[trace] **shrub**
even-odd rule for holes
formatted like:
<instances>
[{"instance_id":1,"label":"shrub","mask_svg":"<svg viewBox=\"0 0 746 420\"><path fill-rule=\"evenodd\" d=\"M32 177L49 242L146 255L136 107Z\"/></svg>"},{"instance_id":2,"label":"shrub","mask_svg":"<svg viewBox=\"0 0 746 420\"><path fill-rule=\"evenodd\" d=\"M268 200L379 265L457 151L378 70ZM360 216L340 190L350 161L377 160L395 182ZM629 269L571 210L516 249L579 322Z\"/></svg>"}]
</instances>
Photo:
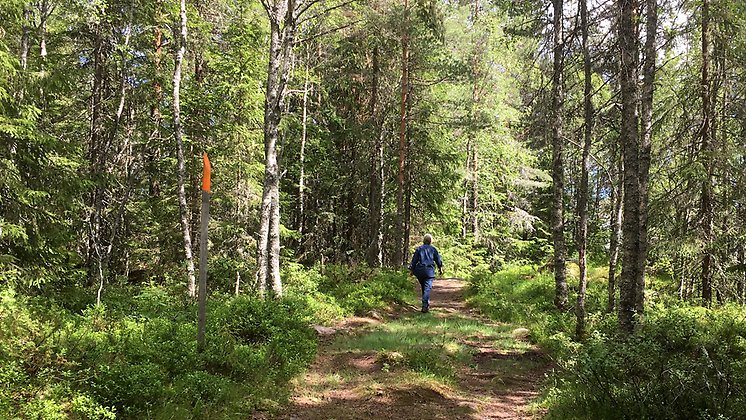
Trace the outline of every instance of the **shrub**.
<instances>
[{"instance_id":1,"label":"shrub","mask_svg":"<svg viewBox=\"0 0 746 420\"><path fill-rule=\"evenodd\" d=\"M201 354L196 352L195 304L158 288L146 287L139 294L113 289L106 295L117 299L112 306L89 307L80 314L71 313L52 304L18 296L8 289L0 294L0 418L69 418L94 419L158 417L161 413L182 418L205 418L229 409L233 415L246 416L263 400L280 401L286 397L288 382L310 363L315 353L317 338L308 325L313 316L303 301L297 299L269 300L263 301L245 296L233 297L215 296L209 303L207 349Z\"/></svg>"},{"instance_id":2,"label":"shrub","mask_svg":"<svg viewBox=\"0 0 746 420\"><path fill-rule=\"evenodd\" d=\"M259 369L264 368L266 374L277 380L287 381L308 365L315 355L316 345L316 336L307 323L311 316L301 301L288 299L280 300L261 300L251 296L239 296L231 299L214 314L215 335L235 339L235 344L223 361L213 357L211 361L221 367L229 370L232 376L237 379L248 379Z\"/></svg>"},{"instance_id":3,"label":"shrub","mask_svg":"<svg viewBox=\"0 0 746 420\"><path fill-rule=\"evenodd\" d=\"M552 379L543 403L548 409L548 418L614 418L741 418L746 409L746 315L743 308L736 306L708 309L694 307L651 289L646 290L647 308L639 332L628 338L617 335L618 321L615 314L604 313L607 288L604 268L590 269L586 306L588 311L588 338L582 342L574 341L575 313L558 311L553 307L554 281L552 273L540 273L531 268L512 265L498 273L478 272L469 280L468 301L492 318L525 326L531 330L531 339L537 342L557 360L562 369ZM649 282L666 287L668 283L665 278L648 278ZM569 300L575 302L574 290L571 283Z\"/></svg>"},{"instance_id":4,"label":"shrub","mask_svg":"<svg viewBox=\"0 0 746 420\"><path fill-rule=\"evenodd\" d=\"M209 298L206 348L201 354L196 351L196 303L184 295L183 286L109 285L105 291L102 305L93 307L91 290L62 285L53 290L60 294L44 292L35 297L20 296L7 288L0 291L0 418L72 418L76 419L248 417L257 408L278 408L288 396L290 380L309 365L316 353L317 339L309 324L329 322L351 313L364 313L376 308L404 302L413 292L412 284L404 272L384 272L363 267L329 266L323 276L317 267L308 269L290 263L286 267L286 298L261 300L250 296L231 296L214 293Z\"/></svg>"},{"instance_id":5,"label":"shrub","mask_svg":"<svg viewBox=\"0 0 746 420\"><path fill-rule=\"evenodd\" d=\"M319 285L326 279L320 274L318 265L308 269L297 263L286 263L283 277L286 295L294 299L303 301L313 315L313 319L308 321L317 324L329 324L344 317L346 311L339 304L334 296L324 293L319 290Z\"/></svg>"},{"instance_id":6,"label":"shrub","mask_svg":"<svg viewBox=\"0 0 746 420\"><path fill-rule=\"evenodd\" d=\"M112 420L116 419L116 413L112 408L104 407L99 404L92 397L82 394L73 398L71 402L71 414L76 418L83 420Z\"/></svg>"},{"instance_id":7,"label":"shrub","mask_svg":"<svg viewBox=\"0 0 746 420\"><path fill-rule=\"evenodd\" d=\"M395 304L403 304L414 298L413 286L405 271L387 271L369 268L364 266L352 267L337 265L326 266L325 274L313 278L312 282L317 282L314 287L304 286L317 291L342 309L342 313L362 315L372 310L381 308Z\"/></svg>"},{"instance_id":8,"label":"shrub","mask_svg":"<svg viewBox=\"0 0 746 420\"><path fill-rule=\"evenodd\" d=\"M116 407L117 411L128 417L137 417L150 411L162 398L168 383L168 378L159 365L151 363L133 364L122 362L112 365L102 365L97 369L91 386L93 393L99 400Z\"/></svg>"},{"instance_id":9,"label":"shrub","mask_svg":"<svg viewBox=\"0 0 746 420\"><path fill-rule=\"evenodd\" d=\"M555 383L549 397L550 418L695 418L740 418L746 409L746 324L741 308L711 310L695 307L650 309L639 333L629 338L613 336L611 324L608 332L596 332L575 354L564 361L565 372Z\"/></svg>"}]
</instances>

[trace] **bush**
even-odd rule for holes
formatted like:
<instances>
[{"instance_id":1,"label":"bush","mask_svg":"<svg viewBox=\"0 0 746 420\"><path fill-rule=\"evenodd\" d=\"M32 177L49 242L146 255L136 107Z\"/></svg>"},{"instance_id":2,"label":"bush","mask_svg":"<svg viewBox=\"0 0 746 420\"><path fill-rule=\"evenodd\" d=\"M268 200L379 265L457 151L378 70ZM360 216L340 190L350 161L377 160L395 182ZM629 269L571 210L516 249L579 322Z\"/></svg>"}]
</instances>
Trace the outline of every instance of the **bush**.
<instances>
[{"instance_id":1,"label":"bush","mask_svg":"<svg viewBox=\"0 0 746 420\"><path fill-rule=\"evenodd\" d=\"M317 324L330 324L344 317L346 312L339 304L334 296L324 293L319 290L319 285L324 281L324 277L320 273L318 266L307 269L300 264L292 263L286 263L283 276L286 295L294 299L303 301L313 315L313 320L308 321Z\"/></svg>"},{"instance_id":2,"label":"bush","mask_svg":"<svg viewBox=\"0 0 746 420\"><path fill-rule=\"evenodd\" d=\"M299 297L305 295L304 299L311 308L321 308L323 313L335 314L340 316L354 314L363 315L374 309L378 309L397 304L403 304L414 299L413 285L405 271L388 271L368 268L364 266L350 267L338 265L325 266L325 272L322 276L316 267L302 274L297 272L291 276L288 285L288 295ZM323 318L319 319L318 312L315 312L316 320L329 321ZM333 304L338 310L331 308Z\"/></svg>"},{"instance_id":3,"label":"bush","mask_svg":"<svg viewBox=\"0 0 746 420\"><path fill-rule=\"evenodd\" d=\"M196 303L184 295L183 287L144 285L107 286L101 306L92 306L92 291L68 285L48 290L35 297L21 296L6 288L0 291L0 418L72 418L79 419L248 417L256 408L273 409L285 402L289 392L289 382L309 365L316 353L317 339L309 324L330 322L352 313L362 314L374 309L401 303L413 295L412 283L403 272L384 272L363 267L329 266L323 276L317 267L308 269L298 265L286 264L286 293L284 298L262 300L249 296L231 296L213 293L208 302L206 349L201 354L196 351Z\"/></svg>"},{"instance_id":4,"label":"bush","mask_svg":"<svg viewBox=\"0 0 746 420\"><path fill-rule=\"evenodd\" d=\"M97 401L103 401L117 408L117 411L127 417L137 417L149 412L156 404L162 400L169 379L158 365L151 363L144 363L140 364L134 363L121 362L113 365L103 365L98 367L91 386L93 395L97 397Z\"/></svg>"},{"instance_id":5,"label":"bush","mask_svg":"<svg viewBox=\"0 0 746 420\"><path fill-rule=\"evenodd\" d=\"M559 362L561 369L552 379L543 403L548 409L548 418L591 418L595 419L638 418L742 418L746 408L746 314L741 306L729 306L710 310L691 306L665 294L658 294L652 287L646 291L647 306L644 320L639 331L631 337L619 336L617 315L604 313L607 296L606 268L590 268L587 299L587 340L580 342L574 341L575 315L571 312L560 312L553 307L554 281L552 274L538 272L531 268L512 265L497 273L478 272L469 280L468 301L492 318L528 327L531 331L531 339L539 344ZM649 283L667 287L666 277L648 279ZM572 281L569 299L575 301Z\"/></svg>"},{"instance_id":6,"label":"bush","mask_svg":"<svg viewBox=\"0 0 746 420\"><path fill-rule=\"evenodd\" d=\"M212 360L218 366L228 369L235 379L249 379L262 369L273 380L283 382L289 380L307 366L313 359L316 349L316 336L307 321L313 316L300 301L287 299L283 300L260 300L251 296L239 296L232 299L214 314L216 334L223 337L227 335L237 343L224 361Z\"/></svg>"},{"instance_id":7,"label":"bush","mask_svg":"<svg viewBox=\"0 0 746 420\"><path fill-rule=\"evenodd\" d=\"M596 332L578 352L564 362L565 374L557 380L550 394L550 418L741 418L746 409L746 325L742 309L734 307L715 310L693 307L669 309L652 309L638 334L629 338L616 337L611 333Z\"/></svg>"},{"instance_id":8,"label":"bush","mask_svg":"<svg viewBox=\"0 0 746 420\"><path fill-rule=\"evenodd\" d=\"M265 400L282 402L286 395L289 381L307 366L315 355L316 336L307 324L314 317L302 300L292 299L263 301L248 297L216 297L209 302L207 349L201 354L196 351L195 305L158 288L145 288L138 295L112 289L106 295L116 297L116 305L92 307L79 314L71 313L46 301L16 296L10 289L0 293L0 418L69 418L92 419L165 417L204 418L230 410L232 416L246 417Z\"/></svg>"}]
</instances>

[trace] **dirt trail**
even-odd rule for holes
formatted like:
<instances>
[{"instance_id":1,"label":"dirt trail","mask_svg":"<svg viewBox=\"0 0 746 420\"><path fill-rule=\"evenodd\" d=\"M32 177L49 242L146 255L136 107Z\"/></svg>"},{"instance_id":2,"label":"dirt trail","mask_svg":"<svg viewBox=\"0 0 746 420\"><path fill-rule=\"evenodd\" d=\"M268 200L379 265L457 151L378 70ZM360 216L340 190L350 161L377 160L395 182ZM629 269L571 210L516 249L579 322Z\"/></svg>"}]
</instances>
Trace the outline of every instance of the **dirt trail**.
<instances>
[{"instance_id":1,"label":"dirt trail","mask_svg":"<svg viewBox=\"0 0 746 420\"><path fill-rule=\"evenodd\" d=\"M431 299L431 312L423 315L414 307L407 307L384 322L378 317L349 319L336 327L333 334L322 339L317 359L297 385L289 407L278 416L282 419L470 419L530 419L541 415L529 412L529 404L537 396L539 384L551 363L539 350L523 340L513 326L496 323L486 320L465 306L463 296L464 281L455 279L436 280ZM419 345L425 341L438 347L421 357L407 345ZM427 370L431 366L446 366L444 375L432 374ZM425 360L425 375L412 368L422 368L419 359ZM389 349L398 344L400 352Z\"/></svg>"}]
</instances>

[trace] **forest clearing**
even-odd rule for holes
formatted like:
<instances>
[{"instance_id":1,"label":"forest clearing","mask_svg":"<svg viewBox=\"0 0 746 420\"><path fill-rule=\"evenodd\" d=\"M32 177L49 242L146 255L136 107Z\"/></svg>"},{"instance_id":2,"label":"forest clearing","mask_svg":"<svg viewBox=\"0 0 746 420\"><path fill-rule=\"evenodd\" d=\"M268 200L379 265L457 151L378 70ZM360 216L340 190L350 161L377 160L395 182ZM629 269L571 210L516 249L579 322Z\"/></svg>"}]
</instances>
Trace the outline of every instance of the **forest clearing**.
<instances>
[{"instance_id":1,"label":"forest clearing","mask_svg":"<svg viewBox=\"0 0 746 420\"><path fill-rule=\"evenodd\" d=\"M540 419L740 419L746 408L746 1L736 0L3 0L0 4L0 419L493 418Z\"/></svg>"}]
</instances>

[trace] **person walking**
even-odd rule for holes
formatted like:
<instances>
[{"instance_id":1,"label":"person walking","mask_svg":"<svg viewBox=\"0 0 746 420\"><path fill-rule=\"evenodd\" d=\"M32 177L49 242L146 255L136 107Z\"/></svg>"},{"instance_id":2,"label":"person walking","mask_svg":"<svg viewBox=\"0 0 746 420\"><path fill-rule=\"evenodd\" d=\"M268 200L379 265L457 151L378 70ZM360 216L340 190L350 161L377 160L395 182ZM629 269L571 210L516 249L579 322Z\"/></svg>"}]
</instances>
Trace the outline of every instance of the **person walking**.
<instances>
[{"instance_id":1,"label":"person walking","mask_svg":"<svg viewBox=\"0 0 746 420\"><path fill-rule=\"evenodd\" d=\"M422 307L421 311L426 314L429 310L429 298L435 276L435 268L437 265L441 277L443 273L443 263L438 251L432 244L432 235L426 234L423 239L423 245L419 246L414 252L409 269L412 274L416 276L421 286L422 292Z\"/></svg>"}]
</instances>

